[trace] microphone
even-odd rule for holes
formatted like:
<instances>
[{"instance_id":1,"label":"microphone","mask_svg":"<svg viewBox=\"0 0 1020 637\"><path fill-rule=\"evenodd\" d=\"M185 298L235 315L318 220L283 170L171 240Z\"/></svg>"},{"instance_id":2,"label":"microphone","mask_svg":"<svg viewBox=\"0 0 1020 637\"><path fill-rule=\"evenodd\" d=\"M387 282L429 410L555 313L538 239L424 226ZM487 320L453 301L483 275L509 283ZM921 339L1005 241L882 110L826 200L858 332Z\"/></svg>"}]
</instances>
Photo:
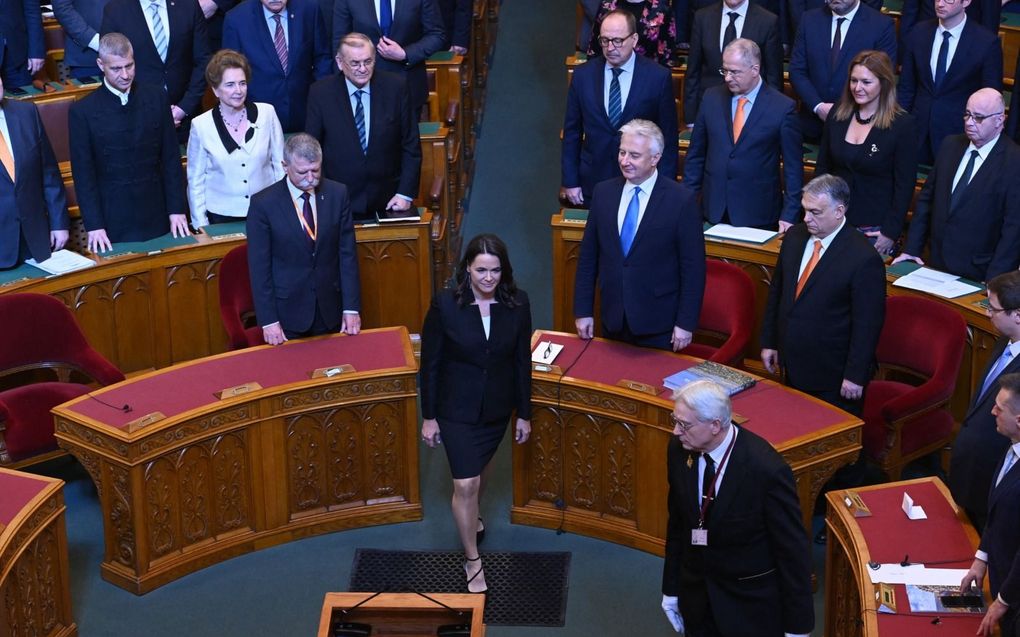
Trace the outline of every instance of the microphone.
<instances>
[{"instance_id":1,"label":"microphone","mask_svg":"<svg viewBox=\"0 0 1020 637\"><path fill-rule=\"evenodd\" d=\"M91 392L87 392L86 395L93 400L103 405L120 411L123 413L129 413L133 411L133 409L130 405L126 403L121 406L117 406L102 400L97 397Z\"/></svg>"}]
</instances>

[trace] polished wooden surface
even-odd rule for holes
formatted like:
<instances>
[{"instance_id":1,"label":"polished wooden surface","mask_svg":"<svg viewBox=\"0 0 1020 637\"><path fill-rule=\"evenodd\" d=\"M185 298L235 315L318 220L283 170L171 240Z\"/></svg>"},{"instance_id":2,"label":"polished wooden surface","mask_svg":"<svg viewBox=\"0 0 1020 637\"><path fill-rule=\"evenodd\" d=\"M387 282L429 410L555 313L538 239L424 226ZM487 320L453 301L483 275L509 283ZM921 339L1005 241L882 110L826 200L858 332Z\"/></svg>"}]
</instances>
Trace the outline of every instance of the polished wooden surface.
<instances>
[{"instance_id":1,"label":"polished wooden surface","mask_svg":"<svg viewBox=\"0 0 1020 637\"><path fill-rule=\"evenodd\" d=\"M426 593L427 597L413 593L383 593L373 597L373 593L346 592L342 593L326 593L321 612L317 637L332 637L331 627L334 615L343 610L362 604L345 619L348 621L371 624L375 635L391 635L395 637L435 636L439 626L454 624L470 624L470 637L485 637L485 627L483 617L486 596L474 594Z\"/></svg>"},{"instance_id":2,"label":"polished wooden surface","mask_svg":"<svg viewBox=\"0 0 1020 637\"><path fill-rule=\"evenodd\" d=\"M417 441L417 366L405 328L389 328L365 332L389 332L401 344L403 365L399 368L351 372L266 388L218 402L210 386L206 405L177 414L132 432L92 419L75 410L87 396L54 409L58 443L80 461L97 485L104 523L105 553L101 569L104 579L140 595L186 574L234 556L303 537L348 528L421 519ZM226 357L238 357L270 347L260 346L146 374L95 392L97 396L182 369Z\"/></svg>"},{"instance_id":3,"label":"polished wooden surface","mask_svg":"<svg viewBox=\"0 0 1020 637\"><path fill-rule=\"evenodd\" d=\"M513 445L513 504L510 515L513 522L548 528L559 528L663 555L668 514L667 502L666 448L673 429L669 419L673 403L668 399L574 377L535 370L532 375L532 435L527 445ZM838 424L774 444L793 469L805 527L810 528L812 508L822 486L840 467L853 461L861 448L861 420L825 404L826 408L842 416ZM547 331L536 331L532 340L533 348ZM824 404L811 397L801 396L807 400ZM682 356L661 351L662 356ZM799 396L794 389L783 389Z\"/></svg>"},{"instance_id":4,"label":"polished wooden surface","mask_svg":"<svg viewBox=\"0 0 1020 637\"><path fill-rule=\"evenodd\" d=\"M245 240L240 236L217 240L200 233L199 244L167 249L157 254L134 254L108 258L96 257L97 266L60 276L19 281L0 287L0 293L31 292L49 294L63 301L75 316L90 344L125 373L158 368L226 351L228 343L219 312L219 264L225 254ZM401 325L414 333L419 332L432 297L430 236L432 215L426 211L419 222L355 227L362 292L362 319L364 328Z\"/></svg>"},{"instance_id":5,"label":"polished wooden surface","mask_svg":"<svg viewBox=\"0 0 1020 637\"><path fill-rule=\"evenodd\" d=\"M978 389L982 379L982 371L988 363L997 335L981 303L985 298L984 293L978 292L954 299L946 299L921 292L893 286L896 276L887 274L887 294L920 296L940 303L958 312L968 324L968 336L955 393L950 405L953 416L962 421L974 391ZM759 358L761 347L759 338L768 294L782 239L777 237L762 245L734 241L706 240L706 255L737 266L750 276L755 290L755 325L745 366L759 374L767 374ZM553 327L561 331L574 331L573 294L577 265L585 223L566 219L562 211L552 216L553 284Z\"/></svg>"},{"instance_id":6,"label":"polished wooden surface","mask_svg":"<svg viewBox=\"0 0 1020 637\"><path fill-rule=\"evenodd\" d=\"M825 494L828 503L826 519L828 534L826 550L825 585L825 629L823 634L827 637L877 637L884 634L888 637L898 637L897 633L880 631L875 587L868 574L868 563L872 560L868 544L853 514L843 503L848 491L838 490ZM978 544L978 535L962 511L956 507L947 487L937 478L927 477L903 482L889 483L854 489L858 493L932 483L957 512L957 517L970 542L970 546L958 547L945 547L947 555L972 555ZM905 605L903 612L909 612L909 600L897 598L897 607ZM920 616L916 620L921 626L931 623L931 616ZM979 617L966 632L950 632L947 634L973 634ZM942 633L952 630L957 622L947 621ZM910 546L903 546L903 554L909 554ZM910 524L904 515L901 522Z\"/></svg>"},{"instance_id":7,"label":"polished wooden surface","mask_svg":"<svg viewBox=\"0 0 1020 637\"><path fill-rule=\"evenodd\" d=\"M71 637L78 634L71 610L70 581L64 505L62 492L63 482L55 479L0 468L0 497L11 492L10 482L14 480L39 483L34 495L12 519L0 520L0 635L7 637Z\"/></svg>"}]
</instances>

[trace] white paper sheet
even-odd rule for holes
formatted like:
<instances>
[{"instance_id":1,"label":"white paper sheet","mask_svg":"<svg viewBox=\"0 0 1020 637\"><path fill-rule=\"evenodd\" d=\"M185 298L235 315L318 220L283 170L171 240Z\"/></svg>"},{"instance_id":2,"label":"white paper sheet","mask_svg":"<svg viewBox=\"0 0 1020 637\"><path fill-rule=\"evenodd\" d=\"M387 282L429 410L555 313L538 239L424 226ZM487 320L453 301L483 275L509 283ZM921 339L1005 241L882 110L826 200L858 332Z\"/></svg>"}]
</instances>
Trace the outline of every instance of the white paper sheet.
<instances>
[{"instance_id":1,"label":"white paper sheet","mask_svg":"<svg viewBox=\"0 0 1020 637\"><path fill-rule=\"evenodd\" d=\"M532 353L531 361L535 363L551 364L555 360L559 353L563 350L564 346L560 344L555 344L548 341L542 341L537 345Z\"/></svg>"},{"instance_id":2,"label":"white paper sheet","mask_svg":"<svg viewBox=\"0 0 1020 637\"><path fill-rule=\"evenodd\" d=\"M61 274L94 266L95 262L77 253L64 249L52 253L50 258L40 263L37 262L33 259L27 259L27 263L45 271L51 274Z\"/></svg>"},{"instance_id":3,"label":"white paper sheet","mask_svg":"<svg viewBox=\"0 0 1020 637\"><path fill-rule=\"evenodd\" d=\"M896 563L880 564L878 569L867 568L872 583L927 585L959 586L968 569L955 569L927 568L922 564L912 564L905 567Z\"/></svg>"},{"instance_id":4,"label":"white paper sheet","mask_svg":"<svg viewBox=\"0 0 1020 637\"><path fill-rule=\"evenodd\" d=\"M704 231L705 236L714 238L734 240L762 244L777 236L778 232L745 227L737 227L727 224L717 224Z\"/></svg>"},{"instance_id":5,"label":"white paper sheet","mask_svg":"<svg viewBox=\"0 0 1020 637\"><path fill-rule=\"evenodd\" d=\"M926 292L945 298L954 298L979 291L980 288L960 281L960 277L952 274L935 270L926 267L922 267L893 281L894 286Z\"/></svg>"}]
</instances>

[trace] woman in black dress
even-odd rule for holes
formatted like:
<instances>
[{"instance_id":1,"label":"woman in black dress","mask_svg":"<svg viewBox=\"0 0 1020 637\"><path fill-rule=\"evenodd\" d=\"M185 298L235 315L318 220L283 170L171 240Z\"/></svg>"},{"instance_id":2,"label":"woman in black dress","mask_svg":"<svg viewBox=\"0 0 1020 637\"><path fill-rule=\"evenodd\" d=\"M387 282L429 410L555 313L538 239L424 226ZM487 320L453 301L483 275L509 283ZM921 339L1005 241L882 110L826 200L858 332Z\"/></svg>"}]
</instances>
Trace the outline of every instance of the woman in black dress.
<instances>
[{"instance_id":1,"label":"woman in black dress","mask_svg":"<svg viewBox=\"0 0 1020 637\"><path fill-rule=\"evenodd\" d=\"M422 329L421 376L422 438L429 447L444 444L453 477L452 509L465 554L464 568L469 592L479 593L488 590L477 545L485 529L477 512L490 461L503 437L511 412L516 411L515 440L522 444L530 436L530 353L531 319L528 296L514 284L513 272L504 243L496 235L482 234L469 241L456 272L456 288L438 293L433 300Z\"/></svg>"},{"instance_id":2,"label":"woman in black dress","mask_svg":"<svg viewBox=\"0 0 1020 637\"><path fill-rule=\"evenodd\" d=\"M848 222L871 238L878 252L884 256L891 253L902 232L915 187L917 166L916 124L914 118L897 105L895 76L890 58L882 51L864 50L851 61L848 80L839 103L831 112L824 127L816 170L817 175L829 173L842 177L850 186L850 202L846 217Z\"/></svg>"}]
</instances>

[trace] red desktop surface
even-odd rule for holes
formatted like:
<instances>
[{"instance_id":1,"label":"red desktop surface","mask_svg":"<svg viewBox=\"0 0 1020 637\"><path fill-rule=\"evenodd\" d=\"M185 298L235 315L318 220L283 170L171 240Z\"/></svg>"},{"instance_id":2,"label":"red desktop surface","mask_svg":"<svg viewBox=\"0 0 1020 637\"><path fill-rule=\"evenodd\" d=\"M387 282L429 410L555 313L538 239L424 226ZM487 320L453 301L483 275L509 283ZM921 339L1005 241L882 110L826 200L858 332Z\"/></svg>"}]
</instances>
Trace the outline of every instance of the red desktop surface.
<instances>
[{"instance_id":1,"label":"red desktop surface","mask_svg":"<svg viewBox=\"0 0 1020 637\"><path fill-rule=\"evenodd\" d=\"M121 429L128 423L158 410L168 418L218 401L214 392L255 381L264 389L308 380L312 370L350 363L358 373L416 366L413 357L405 351L406 336L404 328L386 328L363 332L355 336L339 335L309 340L293 341L277 347L261 346L182 364L129 380L92 393L98 400L86 396L72 402L70 409L81 415ZM123 404L132 409L125 413L122 409Z\"/></svg>"},{"instance_id":2,"label":"red desktop surface","mask_svg":"<svg viewBox=\"0 0 1020 637\"><path fill-rule=\"evenodd\" d=\"M620 380L636 381L658 388L660 398L669 399L673 391L662 386L662 379L696 364L701 360L677 355L666 351L636 347L622 343L603 340L582 341L574 335L540 331L533 342L548 341L563 345L563 349L554 362L564 373L566 377L613 386ZM733 396L733 411L749 420L742 425L777 446L797 438L815 433L828 427L845 423L854 417L832 406L768 380L761 380L753 387Z\"/></svg>"},{"instance_id":3,"label":"red desktop surface","mask_svg":"<svg viewBox=\"0 0 1020 637\"><path fill-rule=\"evenodd\" d=\"M7 525L41 492L51 485L53 481L26 474L10 472L0 472L0 524Z\"/></svg>"}]
</instances>

